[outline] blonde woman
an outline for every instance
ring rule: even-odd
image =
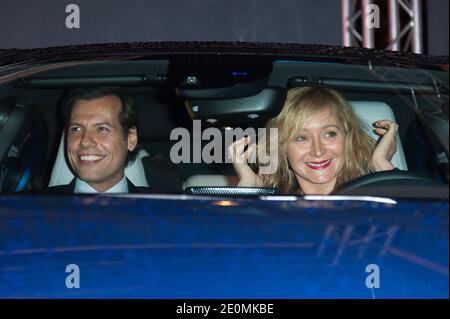
[[[278,116],[270,120],[265,129],[276,128],[278,132],[278,151],[275,155],[278,163],[275,173],[271,174],[256,174],[247,163],[247,159],[257,151],[254,143],[245,150],[246,146],[251,142],[249,138],[243,138],[230,145],[228,153],[233,162],[234,167],[239,178],[238,186],[245,187],[257,186],[278,188],[282,193],[311,194],[329,194],[341,185],[363,175],[373,172],[394,169],[391,161],[396,149],[396,132],[399,126],[392,121],[381,120],[374,123],[376,133],[382,137],[377,143],[363,130],[362,125],[343,96],[334,90],[321,88],[305,87],[289,90],[284,107]],[[272,140],[271,146],[275,145]]]

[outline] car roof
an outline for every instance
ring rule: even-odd
[[[164,56],[191,55],[215,55],[256,56],[261,56],[269,58],[290,58],[294,59],[303,58],[327,60],[367,65],[369,59],[373,65],[394,65],[435,68],[448,67],[448,56],[429,56],[407,52],[326,45],[283,43],[259,43],[237,42],[133,42],[129,43],[113,43],[78,45],[42,48],[38,49],[9,49],[0,51],[0,63],[7,64],[28,61],[64,61],[85,59],[110,58],[122,58],[136,56]]]

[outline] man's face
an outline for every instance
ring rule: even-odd
[[[127,138],[124,137],[122,127],[119,121],[119,116],[122,106],[120,100],[112,95],[99,98],[90,100],[79,100],[73,105],[68,125],[67,144],[68,159],[75,174],[81,179],[100,192],[106,191],[117,183],[123,178],[126,161],[127,151],[133,151],[137,144],[137,133],[135,127],[128,132]]]
[[[306,194],[327,194],[332,191],[336,182],[336,178],[344,163],[345,159],[345,133],[337,118],[330,109],[325,109],[324,111],[314,116],[310,121],[305,124],[303,131],[298,133],[293,141],[288,144],[288,160],[292,168],[301,187]]]

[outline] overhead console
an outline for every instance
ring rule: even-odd
[[[190,57],[184,60],[178,59],[170,62],[168,76],[169,80],[175,87],[179,97],[187,99],[224,99],[245,97],[257,94],[262,91],[267,84],[272,70],[273,61],[265,59],[233,56],[232,58],[228,57]]]
[[[219,98],[198,98],[186,99],[185,105],[189,114],[192,119],[204,120],[211,124],[215,124],[219,125],[226,124],[234,125],[244,123],[265,121],[279,114],[286,98],[286,89],[281,87],[265,87],[262,91],[254,95],[238,98],[225,99]]]
[[[281,109],[286,97],[286,89],[280,86],[268,85],[269,80],[273,67],[273,61],[258,57],[239,57],[233,56],[232,58],[222,57],[203,57],[190,58],[190,60],[171,62],[168,75],[169,80],[175,87],[177,95],[184,100],[188,112],[192,119],[204,120],[215,125],[247,123],[252,120],[257,121],[266,120],[277,115]]]

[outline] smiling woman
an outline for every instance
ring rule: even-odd
[[[277,129],[278,148],[277,157],[278,164],[275,174],[255,174],[249,166],[242,161],[234,163],[235,169],[240,178],[239,186],[260,186],[277,188],[284,193],[317,194],[329,194],[339,186],[356,178],[374,171],[380,171],[394,169],[390,161],[395,152],[397,124],[390,121],[379,121],[373,124],[377,126],[375,132],[383,138],[377,143],[363,130],[362,125],[343,96],[334,90],[321,88],[304,87],[291,89],[288,93],[285,104],[279,115],[268,122],[266,128]],[[256,148],[251,146],[244,152],[244,148],[250,141],[244,138],[234,143],[229,149],[231,158],[247,158],[251,157]],[[275,145],[272,140],[269,145]]]

